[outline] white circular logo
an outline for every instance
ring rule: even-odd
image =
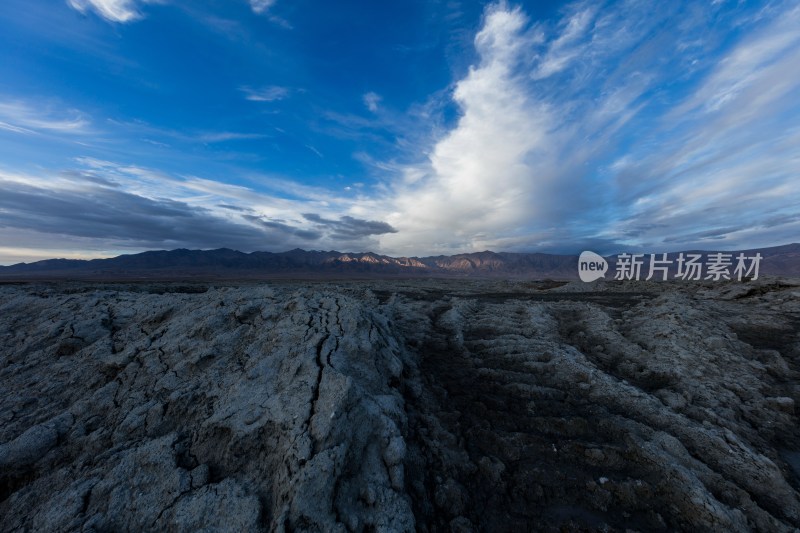
[[[608,269],[608,262],[600,255],[590,251],[585,251],[580,254],[578,268],[579,277],[584,282],[591,282],[604,277]]]

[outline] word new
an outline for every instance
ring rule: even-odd
[[[760,253],[749,256],[744,253],[735,254],[718,252],[719,253],[680,253],[673,259],[668,253],[656,254],[637,254],[621,253],[616,256],[614,280],[649,280],[653,279],[665,281],[669,279],[692,280],[711,280],[715,281],[735,279],[739,281],[747,279],[754,280],[758,279],[762,257]],[[604,278],[609,266],[605,258],[593,252],[585,251],[580,255],[578,268],[580,279],[585,282],[589,282]]]

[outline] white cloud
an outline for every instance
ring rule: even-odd
[[[165,148],[171,145],[164,140],[192,143],[210,144],[241,140],[251,140],[268,138],[268,134],[248,132],[203,130],[180,130],[156,126],[140,120],[126,121],[109,120],[107,122],[117,127],[119,131],[123,132],[128,135],[135,135],[141,137],[144,142]]]
[[[253,88],[245,86],[240,89],[245,95],[245,98],[250,101],[263,102],[270,102],[284,99],[289,96],[289,89],[281,86],[267,86],[259,88]]]
[[[800,23],[800,6],[785,13],[766,31],[753,38],[747,39],[735,48],[720,61],[712,73],[687,101],[674,112],[675,116],[699,109],[713,112],[742,99],[738,97],[755,84],[763,81],[769,74],[770,70],[775,71],[777,65],[784,67],[796,66],[795,60],[791,56],[800,46],[800,33],[796,30]],[[760,90],[769,89],[762,86]]]
[[[208,144],[240,140],[250,140],[265,138],[265,134],[231,132],[224,131],[222,132],[207,132],[201,133],[194,137],[197,141]]]
[[[562,22],[561,34],[550,44],[547,52],[532,75],[536,79],[545,78],[565,69],[571,61],[580,56],[587,46],[583,39],[595,17],[597,9],[593,4],[586,7],[581,7],[572,15]]]
[[[42,104],[35,105],[28,102],[17,100],[0,100],[0,129],[26,135],[39,133],[78,134],[89,133],[90,123],[83,113],[72,109],[54,110],[52,105]]]
[[[144,17],[138,8],[140,3],[157,3],[162,0],[67,0],[68,5],[84,14],[90,9],[106,20],[112,22],[125,23],[134,21]]]
[[[305,144],[306,148],[307,148],[316,155],[321,158],[324,158],[323,154],[316,148],[312,145],[308,144]]]
[[[269,13],[270,9],[277,3],[277,0],[249,0],[249,3],[253,12],[260,15],[267,15],[268,20],[284,29],[289,30],[293,29],[292,24],[287,20],[273,14]]]
[[[615,173],[622,201],[630,205],[618,222],[609,228],[609,234],[623,235],[634,232],[642,242],[674,242],[702,246],[712,242],[718,246],[749,247],[796,240],[796,219],[787,218],[777,224],[775,216],[785,212],[796,213],[800,206],[800,191],[795,184],[800,171],[800,132],[797,128],[800,112],[795,95],[800,91],[800,80],[789,74],[800,69],[800,38],[795,30],[800,22],[800,9],[795,8],[782,13],[759,31],[749,34],[719,60],[710,73],[682,103],[662,117],[660,126],[643,138],[640,147],[627,156]],[[665,139],[655,151],[652,142],[660,136]],[[718,228],[717,232],[698,232],[697,227]],[[632,200],[645,195],[649,201],[637,203]]]
[[[232,247],[243,251],[264,250],[281,251],[297,247],[357,250],[375,248],[375,236],[395,229],[376,217],[368,201],[356,207],[357,198],[340,196],[332,191],[300,186],[269,177],[251,176],[259,183],[261,192],[247,186],[229,184],[194,176],[178,176],[148,168],[85,157],[75,159],[79,166],[59,173],[44,171],[29,173],[0,171],[0,237],[4,238],[0,252],[0,263],[35,257],[32,246],[60,251],[67,243],[91,256],[93,251],[136,251],[145,249],[186,247],[201,248]]]
[[[15,133],[27,135],[35,134],[36,132],[32,130],[4,122],[0,121],[0,129],[1,129]]]
[[[388,221],[399,229],[399,233],[385,236],[381,240],[382,245],[394,251],[413,253],[421,248],[423,252],[447,251],[481,248],[486,234],[493,234],[516,225],[535,214],[536,206],[527,200],[538,185],[530,179],[532,172],[528,156],[543,146],[546,132],[553,126],[549,110],[530,99],[518,81],[514,68],[524,52],[526,17],[519,9],[508,10],[495,7],[487,13],[485,24],[474,40],[481,60],[456,86],[453,97],[463,113],[457,126],[434,147],[429,159],[428,175],[420,180],[417,168],[409,173],[416,176],[410,186],[397,189]]]
[[[367,92],[362,97],[364,104],[368,109],[370,111],[375,113],[378,109],[378,105],[382,100],[381,96],[374,92]]]
[[[791,74],[800,70],[800,10],[787,3],[770,18],[748,21],[723,19],[708,5],[674,25],[682,6],[646,0],[595,11],[588,2],[575,4],[553,29],[529,22],[523,12],[501,3],[490,7],[474,43],[480,59],[456,85],[452,96],[461,113],[456,125],[427,149],[428,159],[394,170],[395,181],[383,199],[388,221],[400,232],[381,236],[382,252],[401,254],[447,253],[487,249],[567,249],[589,241],[616,248],[627,245],[662,247],[681,239],[689,245],[699,243],[690,236],[707,235],[732,246],[797,240],[789,232],[793,226],[764,222],[776,213],[800,207],[798,131],[800,79]],[[705,30],[707,45],[691,53],[697,67],[687,73],[683,55],[663,53],[671,43],[694,39]],[[738,44],[728,51],[721,37],[706,32],[712,23],[724,33],[724,25],[738,26],[742,36]],[[674,90],[676,78],[692,91]]]
[[[795,96],[800,89],[800,33],[800,8],[777,2],[767,15],[736,20],[738,11],[720,15],[708,5],[694,4],[688,17],[680,4],[648,0],[627,2],[596,11],[588,1],[573,5],[556,24],[531,23],[521,9],[502,3],[489,7],[474,43],[479,58],[449,94],[460,112],[456,123],[423,146],[415,139],[402,150],[424,154],[422,161],[376,161],[366,153],[357,154],[370,167],[396,179],[375,188],[336,192],[270,176],[247,176],[257,187],[235,186],[196,177],[169,175],[149,169],[86,159],[79,169],[57,176],[0,178],[71,196],[108,187],[136,196],[134,205],[144,209],[169,207],[168,199],[182,203],[178,211],[249,243],[249,237],[217,220],[284,233],[276,247],[308,244],[308,236],[343,224],[349,228],[372,227],[370,221],[381,219],[400,231],[354,240],[350,249],[379,247],[384,253],[418,255],[492,249],[576,249],[582,243],[676,249],[714,244],[732,247],[760,246],[795,240],[800,222],[800,192],[795,181],[800,172],[800,106]],[[80,112],[25,102],[0,102],[0,130],[17,135],[87,133],[91,124]],[[382,124],[379,94],[365,93],[362,103],[377,116],[324,114],[323,119],[362,140]],[[272,103],[292,94],[285,86],[241,87],[245,99]],[[208,143],[255,137],[253,133],[199,132],[191,138]],[[428,114],[409,115],[408,124],[429,123]],[[14,186],[21,198],[31,198],[23,187]],[[127,196],[107,194],[116,201],[129,202]],[[736,42],[730,44],[730,28],[736,28]]]
[[[249,0],[250,5],[254,13],[260,14],[265,12],[276,3],[276,0]]]

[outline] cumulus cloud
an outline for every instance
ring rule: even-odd
[[[800,159],[797,128],[800,106],[792,95],[800,92],[800,79],[790,74],[800,69],[800,7],[780,1],[756,18],[744,19],[737,10],[722,11],[720,6],[646,1],[614,4],[599,11],[592,2],[575,2],[555,24],[532,23],[522,10],[501,2],[489,7],[474,42],[478,60],[456,84],[451,96],[460,111],[457,123],[427,150],[427,160],[401,167],[386,200],[387,221],[399,231],[379,237],[383,250],[395,253],[445,253],[486,249],[529,250],[574,248],[579,243],[596,243],[609,252],[631,247],[665,248],[678,243],[735,247],[796,240],[797,221],[787,219],[782,226],[768,225],[767,218],[789,214],[800,206],[800,191],[795,184]],[[735,26],[741,36],[732,47],[723,37]],[[681,53],[664,54],[666,46]]]
[[[527,19],[520,9],[510,10],[495,6],[488,11],[483,27],[474,39],[480,60],[456,86],[452,97],[462,111],[457,126],[435,145],[430,156],[427,175],[409,187],[398,189],[388,221],[399,230],[397,234],[389,235],[381,239],[382,244],[394,250],[411,253],[422,247],[427,251],[445,252],[475,248],[487,236],[523,222],[535,207],[527,202],[532,184],[529,179],[532,173],[527,157],[543,144],[544,138],[552,123],[549,109],[530,99],[525,87],[518,82],[515,70],[529,41],[525,31]]]
[[[82,13],[85,13],[90,10],[109,22],[126,23],[141,19],[143,16],[139,9],[140,4],[154,3],[159,0],[67,0],[68,5]]]

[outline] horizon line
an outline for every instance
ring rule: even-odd
[[[108,256],[104,257],[77,258],[54,257],[28,262],[21,262],[4,264],[0,263],[0,268],[22,265],[30,265],[48,261],[80,261],[84,262],[99,261],[159,252],[167,253],[180,251],[199,252],[229,251],[245,255],[249,255],[257,253],[279,255],[298,251],[306,253],[326,253],[362,255],[372,254],[376,256],[397,259],[423,259],[435,257],[454,257],[458,256],[488,253],[494,254],[539,255],[544,255],[568,257],[578,257],[585,250],[569,253],[563,253],[540,251],[496,251],[487,249],[482,251],[460,252],[451,254],[419,255],[408,256],[384,254],[372,251],[351,251],[323,250],[296,248],[276,252],[264,250],[256,250],[248,252],[226,247],[219,248],[190,248],[154,249]],[[695,252],[706,253],[714,253],[741,252],[772,249],[794,246],[800,246],[800,242],[789,243],[755,248],[716,249],[700,249],[696,248],[688,249],[663,250],[642,252],[640,246],[612,253],[598,254],[605,258],[609,258],[623,253],[668,254]]]

